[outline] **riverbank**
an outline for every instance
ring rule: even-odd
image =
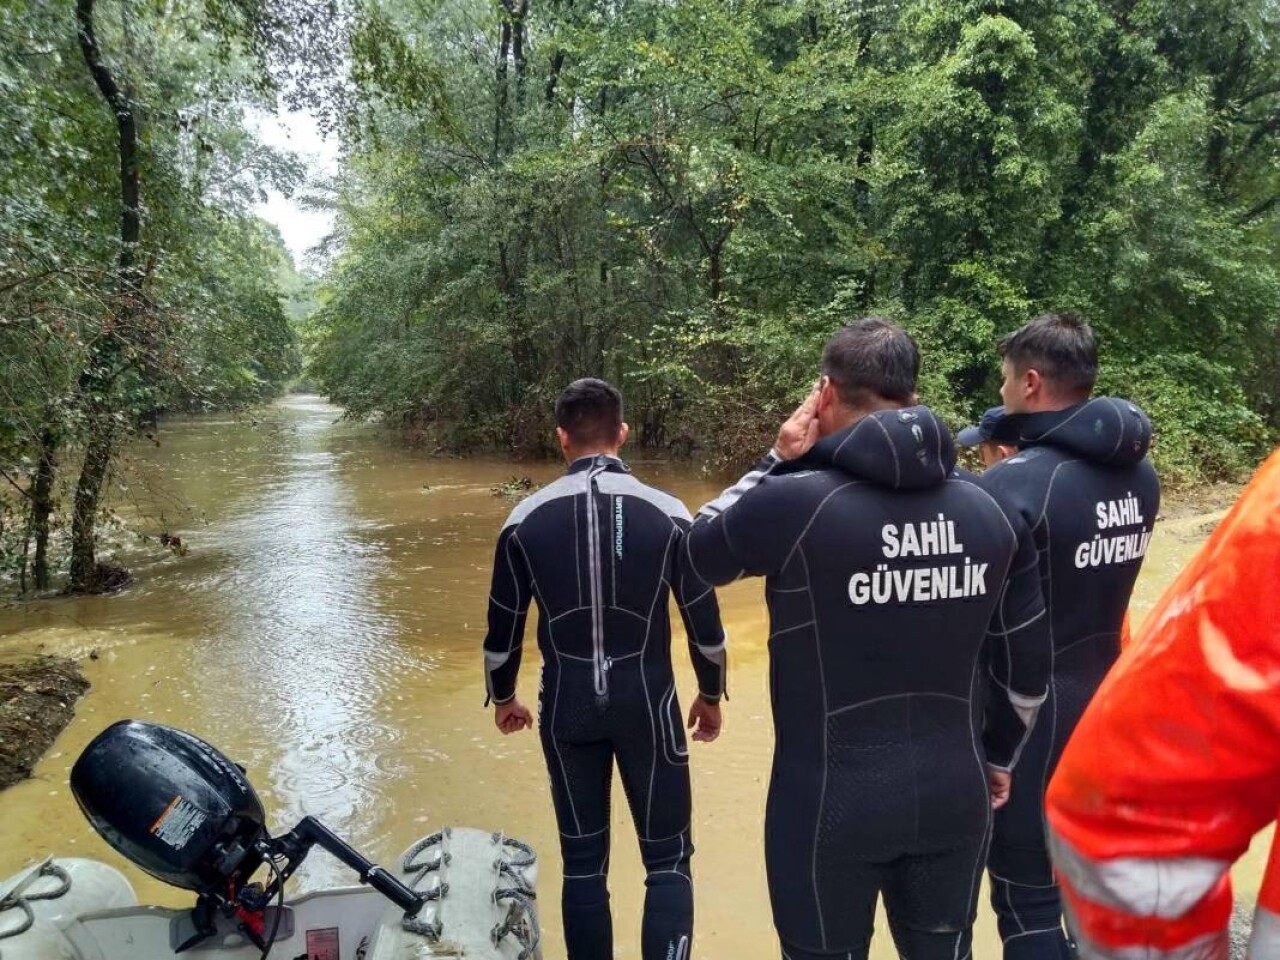
[[[10,662],[0,662],[0,791],[30,776],[38,762],[73,718],[76,703],[89,687],[76,662],[67,659],[49,656],[38,656]]]

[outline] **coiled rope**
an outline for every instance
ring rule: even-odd
[[[33,901],[57,899],[68,893],[71,886],[71,878],[67,871],[50,858],[43,863],[9,893],[0,899],[0,920],[5,914],[15,910],[21,911],[22,916],[16,926],[0,931],[0,940],[16,937],[30,930],[35,920],[34,912],[30,904]],[[58,881],[58,885],[47,891],[32,893],[25,892],[29,887],[43,877],[55,877]]]

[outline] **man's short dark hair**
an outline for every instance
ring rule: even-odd
[[[1096,340],[1089,324],[1079,315],[1072,313],[1045,313],[1003,338],[998,345],[999,354],[1019,372],[1035,368],[1055,391],[1084,398],[1090,394],[1095,384],[1098,369]]]
[[[596,446],[612,446],[616,441],[623,421],[623,403],[621,393],[607,382],[594,378],[583,378],[573,382],[560,394],[555,406],[556,424],[568,433],[574,447]]]
[[[908,405],[913,402],[920,365],[919,349],[913,338],[902,329],[879,316],[868,316],[848,324],[829,339],[824,348],[822,360],[824,374],[830,378],[842,402],[855,408],[865,407],[878,400]]]

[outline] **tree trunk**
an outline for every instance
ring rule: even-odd
[[[95,33],[94,16],[95,0],[75,0],[79,47],[92,78],[116,119],[121,208],[120,237],[116,282],[118,299],[114,329],[104,333],[97,340],[79,380],[80,393],[87,410],[88,436],[85,457],[76,490],[72,522],[71,592],[91,591],[99,587],[95,527],[101,494],[115,451],[117,429],[109,396],[126,360],[123,344],[132,336],[141,284],[137,266],[141,227],[138,125],[132,106],[104,61]]]
[[[721,317],[722,273],[721,250],[718,244],[709,249],[707,275],[712,314],[718,321]]]
[[[33,581],[37,590],[47,590],[51,584],[48,561],[48,544],[50,533],[50,518],[53,508],[53,491],[56,467],[57,438],[53,430],[45,426],[40,439],[40,454],[32,489],[30,506],[31,532],[35,541],[35,554],[32,566]]]
[[[72,550],[69,589],[74,592],[93,592],[99,588],[99,572],[96,560],[96,519],[102,491],[114,453],[115,431],[108,421],[96,425],[87,448],[75,495],[72,524]]]
[[[496,69],[496,98],[492,155],[492,162],[496,166],[503,152],[504,131],[508,108],[508,64],[511,39],[511,24],[505,13],[505,6],[500,32],[500,43]]]
[[[556,46],[550,60],[550,68],[548,77],[545,87],[545,102],[548,107],[554,103],[560,75],[566,60],[566,51],[561,47]],[[573,6],[573,0],[567,0],[563,5],[566,11],[571,10]],[[525,0],[527,8],[528,0]]]
[[[512,21],[512,53],[516,74],[516,94],[517,112],[522,114],[525,101],[526,75],[525,40],[527,0],[508,0],[508,7]]]

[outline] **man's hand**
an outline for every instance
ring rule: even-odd
[[[504,736],[533,726],[533,717],[529,710],[520,703],[518,699],[514,699],[506,703],[495,706],[495,724]]]
[[[988,766],[988,775],[992,809],[997,810],[1006,804],[1010,798],[1012,781],[1012,772],[1001,770]]]
[[[706,742],[713,742],[719,735],[722,724],[721,710],[718,703],[711,703],[705,700],[700,696],[696,696],[690,709],[687,726],[692,732],[692,740]]]
[[[818,383],[805,400],[780,429],[773,450],[784,460],[796,459],[809,451],[818,440],[818,404],[821,393],[821,382]]]

